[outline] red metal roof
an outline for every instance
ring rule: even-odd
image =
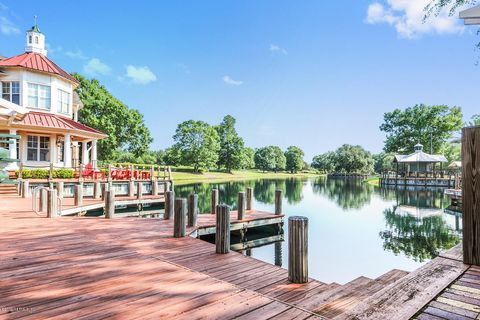
[[[21,67],[33,70],[54,74],[64,78],[75,83],[79,83],[76,79],[42,54],[32,52],[28,52],[13,57],[0,60],[0,67]]]
[[[40,127],[45,127],[50,128],[72,130],[80,130],[86,132],[92,133],[99,134],[106,136],[105,134],[99,131],[82,124],[71,119],[54,114],[45,113],[39,112],[30,112],[26,114],[25,118],[20,121],[15,122],[15,124],[28,125]]]

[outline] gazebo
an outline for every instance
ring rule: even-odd
[[[394,163],[396,163],[396,169],[397,177],[426,177],[436,171],[436,165],[440,163],[440,169],[443,169],[443,164],[449,161],[442,155],[436,155],[430,154],[423,152],[423,145],[418,144],[414,146],[414,153],[407,155],[395,155],[394,159]]]

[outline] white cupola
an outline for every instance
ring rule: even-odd
[[[37,25],[36,20],[36,16],[35,18],[35,24],[31,29],[26,32],[26,41],[25,52],[32,52],[39,53],[45,56],[47,56],[47,51],[45,48],[45,38],[44,34],[42,34]]]

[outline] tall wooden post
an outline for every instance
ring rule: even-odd
[[[175,239],[176,238],[185,237],[186,233],[186,226],[185,222],[186,212],[187,200],[184,198],[177,198],[179,199],[175,199],[175,203],[174,224],[174,231],[173,235]]]
[[[228,205],[218,205],[216,208],[216,230],[215,239],[216,249],[216,253],[220,254],[224,254],[230,252],[230,209]]]
[[[196,226],[197,222],[198,210],[198,195],[196,194],[190,194],[188,200],[188,227],[192,227]]]
[[[41,188],[39,191],[39,211],[42,212],[47,212],[48,208],[48,190],[44,188]]]
[[[216,208],[219,203],[219,190],[217,189],[212,189],[211,198],[211,214],[215,214],[216,212]]]
[[[128,182],[128,196],[130,197],[134,197],[135,195],[135,185],[134,180],[133,182],[132,180]]]
[[[151,190],[152,196],[158,196],[158,183],[157,179],[153,179],[151,182]]]
[[[23,164],[21,161],[19,164],[19,170],[18,179],[22,179],[23,177]]]
[[[169,220],[172,215],[173,217],[174,207],[174,199],[175,195],[174,191],[167,191],[165,194],[165,209],[164,218],[165,220]]]
[[[462,129],[462,184],[463,232],[463,257],[466,264],[480,265],[480,126]]]
[[[237,214],[238,212],[237,219],[239,220],[243,220],[245,217],[245,211],[246,203],[245,196],[245,192],[238,192],[237,201]]]
[[[107,181],[111,181],[112,180],[112,176],[113,166],[110,162],[108,165]]]
[[[77,206],[82,206],[83,204],[83,184],[76,184],[78,185],[74,185],[74,205]]]
[[[54,169],[53,162],[50,162],[49,169],[49,178],[48,178],[50,182],[53,178],[53,173]]]
[[[137,199],[142,199],[143,195],[143,184],[141,181],[137,183]]]
[[[94,199],[101,199],[102,195],[101,181],[95,181],[94,184]]]
[[[22,184],[22,197],[25,198],[30,198],[31,196],[30,188],[29,184],[29,180],[24,180]]]
[[[62,199],[64,195],[64,183],[63,181],[59,181],[57,182],[56,183],[56,187],[58,195],[59,198]]]
[[[58,203],[57,190],[55,189],[50,189],[48,190],[47,209],[47,217],[50,218],[54,218],[57,216],[58,212]]]
[[[275,214],[277,215],[281,215],[282,213],[282,191],[280,190],[276,190],[275,193]]]
[[[115,191],[113,188],[109,188],[111,189],[105,192],[105,217],[106,219],[110,219],[114,218],[115,208]]]
[[[297,216],[289,217],[288,224],[289,250],[288,273],[289,281],[296,283],[308,283],[308,218]]]
[[[249,210],[253,210],[253,188],[247,188],[247,192],[246,197],[247,197],[246,202],[246,209]]]
[[[130,165],[129,167],[130,171],[130,180],[134,180],[134,174],[135,168],[134,170],[134,165]]]

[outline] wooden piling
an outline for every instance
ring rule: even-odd
[[[142,182],[138,182],[137,185],[137,199],[142,199],[143,195],[143,184]]]
[[[101,182],[99,181],[95,181],[94,184],[94,199],[101,199],[102,195],[102,191]]]
[[[74,205],[77,206],[82,206],[83,204],[83,184],[76,184],[78,185],[74,185]]]
[[[58,181],[60,182],[56,182],[56,186],[57,192],[59,198],[62,199],[64,195],[64,182],[62,181]]]
[[[187,204],[187,200],[184,198],[177,198],[176,200],[175,198],[174,226],[174,230],[173,237],[176,238],[185,237],[186,233],[186,226],[185,221]]]
[[[165,220],[169,220],[173,215],[174,209],[174,199],[175,195],[174,191],[167,191],[165,194],[165,209],[164,218]]]
[[[275,214],[277,215],[281,215],[282,213],[282,191],[280,190],[276,190],[275,193]]]
[[[215,214],[216,212],[216,208],[219,203],[219,190],[217,189],[212,189],[211,198],[211,214]]]
[[[130,182],[129,180],[128,187],[128,196],[130,197],[134,197],[135,195],[135,182],[131,180]]]
[[[193,227],[197,225],[198,209],[198,195],[196,194],[190,194],[188,200],[188,224],[187,222],[188,227]]]
[[[105,192],[105,217],[106,219],[110,219],[114,218],[115,208],[115,191],[112,187],[111,189]]]
[[[289,281],[296,283],[308,283],[308,218],[297,216],[289,217],[288,224],[289,251],[288,272]]]
[[[247,192],[246,197],[247,197],[246,202],[246,210],[253,210],[253,188],[247,188]]]
[[[462,129],[462,185],[463,235],[463,262],[466,264],[480,265],[480,126]]]
[[[245,217],[245,209],[246,205],[245,192],[238,192],[237,201],[237,219],[239,220],[243,220]]]
[[[101,183],[101,200],[103,200],[104,201],[106,197],[107,185],[107,183]]]
[[[30,198],[31,196],[30,188],[29,184],[29,180],[24,180],[22,184],[22,198]]]
[[[154,178],[151,182],[151,186],[152,196],[158,196],[158,181],[155,179]]]
[[[230,209],[228,205],[221,204],[216,207],[216,232],[215,236],[216,252],[218,254],[227,254],[230,250]]]
[[[44,188],[41,188],[39,191],[39,211],[42,212],[47,212],[48,204],[48,190]]]
[[[56,189],[49,189],[47,195],[47,217],[50,218],[55,218],[58,214],[58,193]]]

